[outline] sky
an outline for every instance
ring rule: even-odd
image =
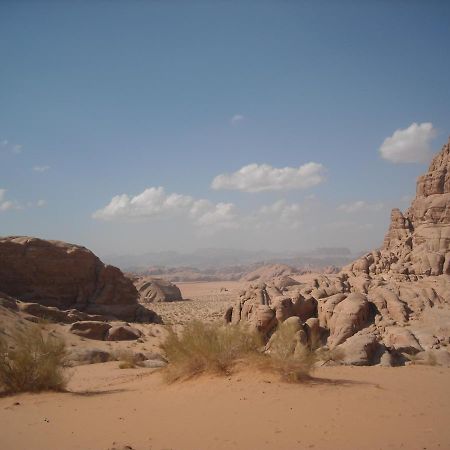
[[[380,246],[388,226],[391,207],[407,208],[414,195],[417,176],[425,172],[431,158],[447,141],[450,133],[450,2],[444,1],[149,1],[1,1],[0,6],[0,235],[26,235],[62,240],[87,246],[100,255],[137,254],[174,249],[182,252],[211,247],[255,250],[298,251],[322,247],[348,247],[354,252]]]

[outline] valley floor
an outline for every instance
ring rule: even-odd
[[[162,380],[160,373],[147,369],[118,369],[117,362],[74,367],[69,387],[71,393],[24,394],[0,398],[0,449],[5,450],[99,450],[131,448],[137,450],[256,450],[331,449],[335,450],[404,449],[413,450],[450,449],[450,369],[438,367],[412,366],[397,368],[371,367],[330,367],[317,369],[314,382],[303,384],[282,384],[273,375],[244,371],[227,378],[209,377],[168,385]]]

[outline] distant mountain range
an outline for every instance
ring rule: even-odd
[[[329,266],[342,267],[353,260],[361,254],[352,254],[349,248],[331,247],[329,248],[318,248],[309,252],[289,251],[276,252],[272,251],[257,251],[233,249],[211,248],[199,249],[190,253],[180,253],[175,251],[151,252],[139,255],[112,255],[103,257],[104,261],[129,272],[138,272],[154,266],[161,267],[192,267],[202,270],[226,268],[232,266],[244,266],[258,264],[287,264],[302,269],[318,269]]]

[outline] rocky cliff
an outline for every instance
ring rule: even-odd
[[[92,314],[99,314],[117,317],[126,320],[151,321],[157,317],[153,312],[142,307],[138,302],[138,293],[132,282],[117,268],[103,264],[100,259],[89,250],[84,247],[58,241],[50,241],[29,237],[0,237],[0,291],[24,302],[31,302],[50,307],[56,307],[63,310],[73,309]]]
[[[429,168],[428,172],[418,178],[415,198],[410,207],[404,214],[398,209],[394,209],[391,214],[391,224],[385,237],[383,247],[366,255],[345,269],[375,274],[403,275],[407,279],[416,280],[421,277],[432,275],[450,274],[450,140],[434,158]]]
[[[398,209],[392,210],[390,226],[381,249],[372,251],[346,267],[335,276],[320,276],[309,282],[296,285],[279,286],[275,280],[249,287],[226,313],[225,320],[232,323],[249,322],[266,337],[270,350],[270,337],[285,323],[294,323],[297,328],[297,345],[321,346],[342,350],[344,364],[403,364],[414,355],[421,355],[424,359],[450,365],[450,353],[446,350],[450,345],[450,140],[434,158],[427,173],[418,178],[416,196],[410,207],[404,214]]]

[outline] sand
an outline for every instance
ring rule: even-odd
[[[241,372],[225,378],[206,376],[190,381],[167,385],[157,371],[146,369],[119,370],[115,362],[76,367],[69,386],[72,393],[23,394],[0,399],[0,449],[5,450],[69,450],[73,449],[94,450],[121,448],[127,445],[134,449],[168,450],[255,449],[289,450],[296,449],[450,449],[450,369],[414,366],[398,368],[366,367],[330,367],[317,370],[314,383],[298,384],[281,383],[272,375],[249,372]]]
[[[165,324],[175,325],[182,324],[194,319],[210,322],[222,319],[227,307],[231,305],[235,300],[239,298],[239,291],[243,289],[249,283],[236,281],[223,281],[219,282],[182,282],[176,284],[180,289],[185,300],[180,302],[156,303],[152,303],[147,306],[152,309],[160,315],[163,319]]]
[[[118,369],[118,361],[105,363],[81,366],[70,369],[72,376],[66,393],[24,394],[0,398],[0,450],[99,450],[131,448],[137,450],[277,450],[324,449],[328,450],[417,449],[450,449],[450,369],[430,366],[412,366],[396,368],[374,367],[322,367],[315,372],[315,382],[303,384],[281,383],[276,376],[251,371],[247,368],[229,377],[204,376],[197,379],[170,385],[164,382],[160,371],[149,369]],[[181,324],[193,318],[217,320],[244,285],[238,282],[179,283],[183,293],[190,301],[154,305],[166,322]],[[165,334],[164,325],[135,325],[144,332],[141,342],[133,341],[114,343],[82,339],[68,332],[69,325],[47,324],[44,328],[64,336],[70,349],[94,347],[114,352],[125,349],[135,351],[159,351],[159,345]]]

